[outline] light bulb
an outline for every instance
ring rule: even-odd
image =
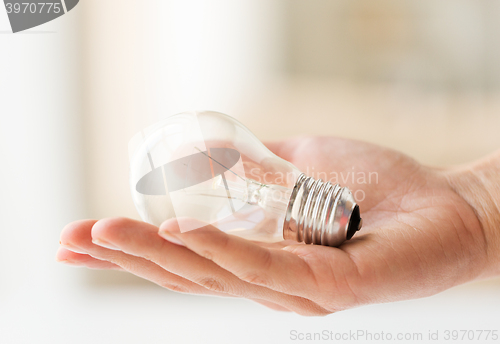
[[[351,238],[361,226],[360,212],[351,192],[344,187],[308,177],[290,163],[275,155],[243,125],[233,118],[220,113],[204,111],[200,112],[188,112],[168,117],[141,132],[132,139],[129,147],[131,164],[130,175],[130,185],[135,206],[144,221],[157,225],[170,218],[190,217],[214,226],[225,232],[256,241],[273,242],[289,239],[307,243],[336,246]],[[189,221],[178,221],[181,232],[197,229],[188,226]]]

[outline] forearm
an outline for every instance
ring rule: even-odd
[[[487,252],[490,264],[490,268],[486,275],[500,275],[500,151],[497,152],[472,164],[455,169],[450,173],[449,178],[450,184],[458,194],[464,198],[473,209],[482,227],[486,241]]]

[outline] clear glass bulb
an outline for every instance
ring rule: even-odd
[[[326,245],[337,245],[351,237],[360,227],[359,209],[348,189],[306,177],[292,164],[276,156],[245,127],[233,118],[220,113],[204,111],[200,112],[188,112],[168,117],[141,132],[132,139],[129,147],[131,164],[130,185],[135,205],[144,221],[157,225],[170,218],[190,217],[215,226],[225,232],[252,240],[272,242],[288,239]],[[180,231],[195,230],[182,220]]]

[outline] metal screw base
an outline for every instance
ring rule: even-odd
[[[294,187],[288,206],[283,228],[283,239],[290,239],[309,244],[314,244],[328,246],[338,246],[353,236],[355,232],[361,229],[362,223],[360,216],[359,207],[356,203],[352,194],[348,188],[314,179],[301,173]]]

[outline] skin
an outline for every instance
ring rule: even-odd
[[[272,244],[252,242],[224,233],[209,225],[194,231],[180,233],[177,220],[170,220],[157,227],[146,223],[124,218],[76,221],[66,226],[61,235],[61,247],[57,254],[57,261],[91,268],[125,270],[176,292],[241,297],[251,299],[276,310],[291,311],[304,315],[323,315],[362,305],[418,298],[435,294],[459,284],[500,274],[500,182],[500,153],[473,164],[443,169],[424,166],[405,155],[393,150],[362,142],[335,138],[298,138],[278,143],[269,143],[268,147],[279,156],[291,162],[303,171],[314,166],[314,172],[346,174],[353,171],[376,172],[379,178],[371,183],[355,184],[350,177],[343,186],[364,192],[365,198],[360,204],[364,225],[354,238],[337,248],[307,245],[288,241]]]

